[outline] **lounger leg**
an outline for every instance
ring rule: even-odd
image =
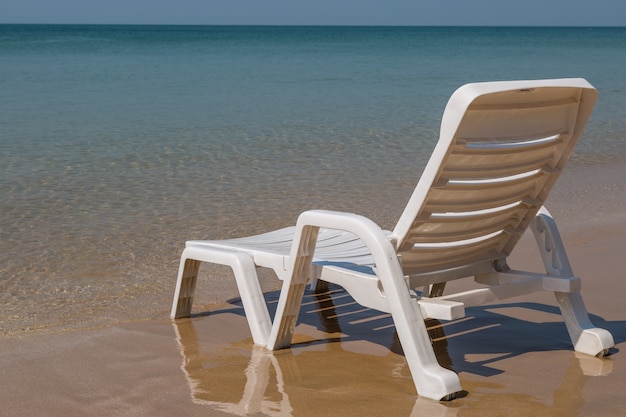
[[[311,280],[309,287],[312,292],[316,293],[320,293],[325,292],[329,290],[329,283],[316,277],[312,279]]]
[[[271,320],[259,282],[253,260],[246,254],[239,252],[234,252],[212,248],[198,247],[186,247],[181,256],[178,278],[170,318],[177,318],[190,316],[200,262],[206,262],[230,266],[235,276],[237,285],[254,343],[260,345],[266,345],[271,327]]]
[[[614,346],[614,341],[612,335],[607,330],[595,327],[589,319],[580,291],[572,293],[564,293],[554,292],[560,307],[561,312],[564,318],[566,326],[574,347],[575,351],[594,356],[604,356],[608,354],[610,348]]]
[[[555,292],[555,296],[559,306],[575,350],[589,355],[600,356],[608,354],[608,350],[615,345],[612,335],[604,329],[595,327],[590,320],[580,292],[576,291],[571,293]],[[559,233],[553,218],[546,209],[542,208],[533,222],[532,229],[536,239],[547,273],[554,275],[566,277],[572,277],[573,273]]]
[[[412,375],[417,391],[420,396],[437,400],[452,400],[462,388],[457,374],[440,366],[435,355],[420,308],[416,300],[411,298],[405,283],[401,275],[395,280],[382,278],[384,290],[389,302],[391,312],[399,339]]]
[[[446,284],[446,282],[441,282],[443,283],[436,283],[429,286],[428,297],[430,298],[434,298],[442,296],[444,292]]]
[[[310,277],[312,261],[315,249],[319,228],[320,227],[306,226],[301,229],[299,229],[294,239],[297,244],[290,257],[292,263],[289,269],[291,273],[283,282],[276,313],[268,341],[267,348],[271,350],[276,350],[289,347],[294,333],[306,285]]]
[[[189,317],[191,313],[193,301],[200,264],[200,261],[183,257],[181,258],[175,293],[172,306],[171,315],[172,318],[178,318]]]

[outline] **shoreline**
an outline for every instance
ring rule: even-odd
[[[0,337],[11,337],[23,335],[79,331],[104,328],[130,322],[168,317],[177,272],[179,251],[184,247],[184,239],[196,237],[189,236],[171,244],[177,247],[163,265],[150,264],[146,266],[161,272],[152,280],[152,285],[140,287],[126,286],[122,281],[121,297],[115,298],[113,294],[106,294],[107,287],[92,288],[92,292],[99,290],[94,299],[87,299],[65,304],[63,292],[50,294],[50,302],[53,308],[51,317],[58,317],[59,321],[37,321],[36,312],[20,312],[12,316],[5,316],[5,326],[0,332]],[[626,201],[626,170],[619,159],[602,164],[570,163],[562,175],[551,194],[546,205],[554,217],[561,232],[567,250],[596,236],[626,234],[626,212],[622,208]],[[196,304],[205,306],[238,297],[236,285],[231,273],[227,268],[205,264],[201,270],[197,289]],[[369,215],[384,228],[392,227],[396,216],[377,208]],[[262,271],[259,275],[264,291],[278,290],[280,283],[269,271]],[[571,261],[574,266],[577,258],[570,255]],[[141,269],[137,269],[128,273],[138,273]],[[365,206],[364,211],[373,211]],[[515,257],[518,247],[511,257]],[[20,323],[26,318],[26,323]]]
[[[468,396],[443,405],[417,398],[402,356],[393,342],[393,326],[384,321],[380,334],[355,330],[343,322],[339,333],[327,333],[316,319],[307,318],[298,326],[294,348],[271,355],[261,354],[253,347],[241,309],[237,302],[213,304],[206,285],[200,290],[194,318],[173,323],[167,318],[171,294],[164,292],[150,301],[154,304],[164,301],[158,308],[142,310],[146,315],[97,325],[71,326],[58,330],[49,328],[0,337],[0,374],[7,388],[0,393],[4,409],[0,415],[34,415],[42,413],[54,415],[170,415],[174,414],[230,416],[253,410],[259,415],[325,415],[337,409],[347,416],[391,412],[395,415],[499,415],[506,413],[599,416],[626,414],[626,402],[621,391],[621,382],[626,374],[626,362],[623,357],[626,345],[626,309],[623,302],[626,286],[620,271],[626,237],[626,214],[622,209],[626,196],[622,166],[615,164],[602,166],[570,165],[546,204],[557,220],[575,275],[582,277],[582,294],[594,324],[612,331],[616,344],[613,355],[604,360],[574,354],[551,293],[537,293],[490,306],[468,309],[468,320],[443,325],[444,336],[438,358],[458,372]],[[534,253],[534,242],[525,238],[511,257],[511,265],[541,268],[541,260]],[[260,395],[243,404],[250,369],[262,370]],[[276,297],[276,281],[267,280],[268,297]],[[223,293],[236,294],[232,278]],[[283,382],[282,391],[272,384],[278,377]]]

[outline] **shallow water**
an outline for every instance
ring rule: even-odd
[[[600,100],[574,162],[601,165],[610,160],[623,160],[626,134],[624,81],[626,30],[621,28],[345,28],[118,26],[30,26],[0,25],[0,87],[4,94],[0,106],[0,284],[0,333],[106,324],[133,317],[166,315],[179,257],[184,240],[242,235],[291,224],[300,212],[311,207],[353,211],[372,217],[384,227],[393,226],[436,141],[439,120],[447,99],[460,84],[481,80],[584,76],[600,90]],[[232,295],[232,284],[214,281],[213,301]]]

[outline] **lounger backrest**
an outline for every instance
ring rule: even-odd
[[[570,156],[590,116],[597,97],[596,90],[584,79],[477,83],[463,86],[452,95],[444,112],[439,141],[411,198],[392,235],[401,257],[405,272],[409,274],[445,270],[506,258],[543,204]]]

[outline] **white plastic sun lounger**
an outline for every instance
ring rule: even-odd
[[[331,282],[344,287],[359,304],[391,314],[419,395],[437,400],[452,399],[461,389],[458,375],[438,365],[424,322],[425,318],[450,320],[464,317],[465,308],[542,290],[554,291],[575,350],[590,355],[605,355],[614,344],[612,334],[591,324],[580,294],[580,279],[574,276],[554,221],[543,204],[570,156],[589,118],[597,98],[596,90],[584,79],[549,80],[477,83],[463,86],[452,95],[443,114],[439,141],[394,231],[383,231],[372,221],[356,214],[315,210],[302,213],[294,227],[246,238],[217,241],[188,241],[182,255],[171,315],[175,318],[190,316],[199,265],[208,262],[230,266],[234,273],[254,342],[273,350],[290,347],[305,287],[311,281]],[[529,228],[534,232],[547,274],[511,270],[505,262],[523,234]],[[256,267],[271,268],[283,282],[275,318],[271,320],[256,274]],[[474,290],[444,295],[446,281],[473,276],[480,285]]]

